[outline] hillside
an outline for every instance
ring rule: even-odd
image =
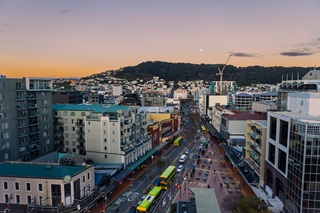
[[[218,71],[218,65],[221,69],[223,65],[201,64],[179,63],[172,63],[156,61],[154,62],[145,62],[141,63],[136,66],[125,67],[120,70],[116,70],[112,71],[112,76],[114,77],[132,80],[139,78],[146,80],[150,80],[153,76],[157,76],[168,81],[181,81],[196,80],[217,81],[219,80]],[[263,67],[259,66],[239,67],[228,65],[224,71],[223,80],[236,81],[238,85],[243,86],[262,83],[267,84],[273,84],[280,83],[283,77],[285,81],[287,74],[291,80],[292,74],[296,80],[299,72],[300,78],[313,68],[297,67]],[[106,75],[106,72],[93,75],[89,77],[92,77],[100,78]]]

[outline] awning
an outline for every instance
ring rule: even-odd
[[[102,174],[95,174],[95,185],[98,185],[103,176]]]
[[[143,156],[137,161],[130,166],[129,169],[133,170],[135,169],[150,157],[156,152],[159,150],[156,149],[154,149],[152,150]]]
[[[132,171],[130,168],[129,169],[125,169],[121,171],[117,174],[114,176],[114,177],[117,182],[118,183],[119,183],[127,177]]]
[[[241,163],[241,159],[233,152],[228,144],[221,144],[221,145],[223,148],[226,154],[233,165],[237,166]]]

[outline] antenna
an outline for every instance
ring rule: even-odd
[[[229,57],[228,57],[226,62],[221,70],[220,69],[218,66],[218,70],[220,72],[215,75],[220,75],[220,95],[222,95],[222,86],[223,76],[223,72],[226,67],[227,64],[229,60],[232,55],[230,53]]]

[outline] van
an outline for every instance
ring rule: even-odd
[[[184,154],[180,156],[182,157],[179,158],[179,162],[182,163],[184,163],[187,157],[187,156],[188,155]]]

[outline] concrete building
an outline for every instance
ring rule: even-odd
[[[267,192],[272,196],[277,196],[284,203],[284,211],[292,213],[312,212],[316,212],[320,210],[320,198],[316,195],[320,194],[318,173],[319,167],[318,161],[319,157],[320,114],[318,108],[320,101],[320,93],[288,93],[287,109],[291,112],[268,112],[268,119],[267,148],[265,167],[265,187]]]
[[[47,163],[34,163],[12,162],[7,161],[7,162],[0,163],[0,184],[1,188],[0,193],[0,209],[2,210],[8,208],[10,212],[42,212],[46,211],[55,212],[61,212],[62,207],[68,208],[76,202],[80,205],[80,209],[82,209],[86,206],[80,204],[87,198],[91,196],[95,191],[94,172],[94,167],[90,165],[81,165],[63,166],[59,164]]]
[[[277,103],[275,102],[268,102],[260,101],[258,102],[253,102],[252,105],[252,111],[267,113],[267,111],[276,111],[277,109]]]
[[[220,132],[225,139],[232,146],[245,146],[245,144],[246,124],[247,120],[258,120],[260,121],[267,120],[267,116],[265,114],[261,113],[255,113],[248,111],[241,111],[235,110],[231,112],[235,113],[233,114],[222,114],[221,119]]]
[[[279,85],[278,94],[278,111],[287,111],[288,93],[293,92],[302,92],[319,93],[320,91],[320,87],[319,70],[311,70],[301,79],[303,80],[290,80],[284,81]]]
[[[165,99],[162,93],[156,92],[147,92],[142,94],[141,102],[141,106],[146,107],[164,107],[165,105]]]
[[[259,183],[263,183],[264,181],[264,171],[266,147],[267,122],[265,121],[259,121],[249,120],[247,121],[246,132],[246,145],[245,149],[246,151],[244,160],[259,177]]]
[[[151,139],[148,134],[147,121],[147,113],[143,110],[138,110],[139,107],[133,106],[118,106],[114,105],[104,109],[103,114],[92,112],[90,116],[85,116],[85,126],[86,152],[87,158],[97,162],[122,163],[125,169],[130,166],[151,150]]]
[[[237,88],[237,85],[235,81],[221,81],[223,82],[217,81],[212,81],[210,85],[210,94],[217,95],[226,95],[230,92],[235,92]]]
[[[83,103],[83,96],[82,92],[78,91],[53,91],[52,94],[52,103],[55,104],[79,104]]]
[[[174,91],[174,99],[187,99],[188,97],[187,91],[183,89],[178,89]]]
[[[220,106],[226,106],[228,103],[228,99],[226,95],[213,95],[209,94],[211,95],[203,95],[203,103],[199,103],[199,112],[201,116],[207,116],[208,114],[208,109],[209,111],[211,107]]]
[[[0,162],[7,160],[18,160],[27,161],[38,157],[54,150],[52,119],[52,112],[51,108],[52,102],[52,80],[45,78],[31,78],[26,78],[19,79],[9,78],[0,78],[0,116],[1,124],[0,135],[1,133],[0,141],[1,145],[0,152]]]
[[[60,151],[72,154],[76,154],[85,155],[86,153],[85,125],[84,118],[85,116],[89,116],[93,113],[97,115],[102,116],[103,112],[108,108],[108,105],[94,104],[82,104],[78,105],[66,104],[53,104],[54,128],[54,139],[55,143],[58,148],[58,151]]]

